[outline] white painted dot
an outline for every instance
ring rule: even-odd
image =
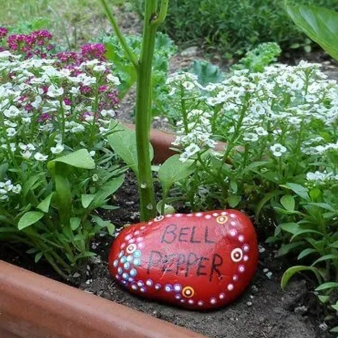
[[[204,304],[204,302],[202,301],[198,301],[197,305],[198,303],[198,306],[203,306]]]
[[[211,304],[216,304],[217,303],[217,299],[215,298],[211,298],[210,301]]]
[[[132,235],[130,234],[126,236],[125,239],[127,241],[129,241],[132,237]]]
[[[247,244],[246,243],[243,247],[243,251],[245,252],[249,252],[250,248],[251,247]]]
[[[232,228],[229,232],[229,235],[232,237],[236,237],[237,235],[237,230],[233,229]]]
[[[233,280],[234,282],[238,281],[239,277],[236,275],[233,276]]]
[[[181,295],[180,294],[176,294],[175,297],[175,299],[179,300],[180,298],[181,300]]]
[[[192,217],[194,215],[191,213],[185,215],[188,217]]]
[[[143,281],[138,281],[137,284],[139,287],[145,286],[144,285]]]
[[[225,298],[225,294],[223,293],[222,292],[219,296],[220,299],[224,299]]]
[[[246,263],[249,259],[249,258],[246,254],[243,258],[243,259]]]
[[[146,292],[146,289],[143,287],[141,287],[140,290],[142,293]]]
[[[190,299],[188,301],[189,304],[194,304],[194,300]]]
[[[228,213],[226,212],[221,212],[221,215],[224,216],[228,215]]]
[[[140,249],[144,248],[144,243],[140,242],[142,243],[138,243],[137,247],[138,245],[138,249],[139,247]]]
[[[239,265],[238,270],[241,274],[242,273],[245,271],[245,266],[243,265]]]
[[[161,285],[160,284],[156,284],[155,287],[156,291],[157,290],[161,289]]]
[[[120,249],[124,249],[126,245],[125,241],[124,243],[121,244]]]
[[[152,222],[148,222],[148,225],[152,225],[154,223]]]
[[[129,240],[128,243],[131,244],[135,242],[135,238],[133,238]]]
[[[117,274],[116,273],[115,278],[119,280],[120,278],[121,277]]]
[[[140,231],[138,230],[134,232],[134,236],[138,236],[140,233]]]
[[[143,237],[138,237],[137,239],[136,237],[136,242],[142,242],[143,241]]]
[[[238,239],[240,242],[244,242],[245,239],[243,235],[240,235],[239,234]]]
[[[140,226],[142,227],[139,229],[144,230],[146,229],[146,226]]]
[[[168,214],[164,217],[169,218],[173,217],[172,216],[172,214]]]
[[[180,218],[184,215],[182,214],[178,213],[173,215],[176,216],[174,217]]]
[[[146,282],[147,287],[148,286],[152,286],[153,285],[153,281],[150,279],[149,278]]]
[[[230,214],[231,219],[232,218],[236,218],[236,215],[232,214]]]
[[[196,213],[195,216],[198,217],[202,217],[203,215],[203,213]]]
[[[211,214],[215,217],[216,217],[220,214],[216,213]]]
[[[230,223],[232,226],[236,226],[237,224],[235,221],[231,221]]]
[[[228,291],[232,291],[234,289],[234,285],[233,284],[229,284],[227,287]]]
[[[130,287],[134,290],[137,290],[138,288],[139,287],[135,284],[134,284]]]
[[[205,219],[211,219],[213,217],[211,215],[207,215],[206,214]]]
[[[185,300],[183,299],[180,300],[181,303],[185,303]]]

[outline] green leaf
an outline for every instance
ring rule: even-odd
[[[300,230],[291,237],[290,241],[292,241],[297,237],[303,234],[316,234],[321,236],[322,238],[323,234],[320,232],[315,230],[309,229],[304,229]]]
[[[160,168],[158,172],[158,177],[162,185],[163,191],[168,191],[173,184],[185,178],[194,172],[195,168],[190,161],[182,162],[179,160],[180,156],[179,154],[176,154],[167,159]]]
[[[332,254],[327,254],[329,255],[325,255],[316,260],[315,262],[310,265],[313,266],[314,266],[320,262],[330,260],[338,260],[338,255]]]
[[[308,248],[303,250],[302,250],[300,254],[298,255],[297,259],[299,260],[313,253],[314,253],[318,252],[314,249],[312,248]]]
[[[20,219],[18,223],[18,229],[21,230],[30,226],[38,222],[44,215],[44,213],[43,212],[35,211],[28,211],[30,212],[26,212]]]
[[[287,12],[296,25],[306,33],[311,39],[317,43],[332,57],[338,61],[338,43],[337,39],[338,33],[338,13],[329,9],[313,6],[293,6],[287,5],[286,8]]]
[[[285,271],[282,277],[281,282],[281,288],[284,290],[287,284],[291,278],[292,277],[297,273],[304,271],[309,271],[313,272],[316,276],[318,281],[321,282],[321,275],[318,269],[313,267],[303,266],[293,266]]]
[[[127,166],[131,168],[138,177],[138,163],[137,159],[136,136],[135,131],[132,130],[117,122],[112,122],[110,127],[113,131],[107,138],[109,144],[116,154],[125,162]],[[150,162],[153,158],[153,149],[150,143],[149,145],[150,149]]]
[[[95,198],[95,194],[82,194],[81,197],[81,203],[84,209],[85,208],[86,210],[91,203]]]
[[[295,201],[293,196],[291,195],[285,195],[281,197],[280,202],[285,209],[289,211],[294,211],[295,205]]]
[[[336,282],[326,282],[328,283],[324,283],[319,286],[314,290],[318,291],[325,290],[334,288],[338,288],[338,283]]]
[[[41,201],[37,207],[37,209],[39,209],[45,213],[48,213],[52,198],[54,196],[54,192],[50,193],[43,201]]]
[[[338,326],[334,327],[334,328],[330,330],[330,332],[337,333],[338,333]],[[337,311],[338,311],[338,305],[332,305],[332,308]]]
[[[281,185],[281,187],[287,188],[291,190],[297,194],[299,196],[306,200],[309,200],[308,189],[299,184],[291,183],[286,183],[285,185]]]
[[[274,191],[266,194],[265,195],[259,202],[256,208],[255,212],[255,216],[256,220],[257,220],[261,211],[265,204],[267,204],[270,200],[279,195],[283,193],[280,191]]]
[[[299,231],[300,227],[298,223],[290,222],[288,223],[284,223],[279,225],[279,227],[283,230],[288,232],[294,235],[295,234]]]
[[[72,230],[74,231],[79,227],[81,223],[81,219],[78,217],[71,217],[70,220],[70,225]]]
[[[110,196],[123,184],[125,176],[121,175],[117,177],[105,183],[105,184],[100,190],[96,192],[95,197],[90,205],[91,209],[95,209],[102,206],[106,201],[106,199]]]
[[[34,258],[34,262],[37,263],[39,262],[43,255],[43,251],[42,253],[41,251],[37,253]]]
[[[224,78],[224,75],[218,66],[216,66],[206,61],[202,60],[202,61],[198,60],[193,62],[192,69],[189,71],[198,76],[198,82],[203,86],[207,85],[209,83],[217,83],[221,82]]]
[[[95,163],[89,153],[86,149],[81,149],[79,150],[71,153],[57,158],[53,160],[48,162],[47,166],[50,171],[53,167],[54,167],[56,163],[63,163],[73,167],[85,169],[94,169],[95,167]]]
[[[233,195],[231,196],[227,199],[227,201],[228,203],[231,208],[235,208],[240,202],[242,198],[241,196]]]

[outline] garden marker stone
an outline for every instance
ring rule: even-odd
[[[113,243],[109,256],[109,270],[113,277],[130,291],[144,297],[173,304],[190,309],[214,309],[222,306],[232,301],[239,296],[250,282],[256,270],[258,259],[258,249],[255,231],[250,219],[244,214],[235,210],[217,210],[187,214],[176,214],[160,216],[151,221],[133,225],[123,229]]]

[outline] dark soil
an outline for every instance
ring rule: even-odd
[[[258,270],[250,285],[241,297],[231,304],[219,310],[208,312],[189,311],[151,301],[132,295],[118,285],[109,274],[107,264],[109,249],[115,239],[107,235],[97,237],[92,243],[92,250],[98,254],[83,269],[81,274],[73,280],[73,284],[83,290],[135,309],[153,316],[187,328],[213,338],[304,338],[332,338],[323,322],[324,314],[313,291],[314,286],[308,276],[298,276],[291,281],[284,292],[280,286],[280,277],[287,267],[285,259],[277,258],[275,248],[270,247],[260,240],[260,254]],[[110,218],[119,230],[125,225],[139,222],[138,203],[138,194],[135,180],[132,174],[128,174],[122,187],[112,199],[112,203],[120,208],[103,216]],[[0,246],[0,258],[20,266],[55,279],[60,280],[59,276],[46,264],[42,261],[35,265],[30,256],[24,254],[24,247],[13,250],[13,246]],[[259,238],[263,238],[264,234],[257,233]]]

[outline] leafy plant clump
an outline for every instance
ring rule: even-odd
[[[259,0],[245,0],[239,2],[235,0],[226,1],[208,0],[171,0],[169,6],[169,14],[161,30],[171,36],[176,43],[185,45],[198,44],[202,43],[208,49],[221,51],[226,57],[240,56],[260,43],[273,41],[280,44],[284,52],[292,48],[304,48],[308,51],[312,43],[303,33],[294,26],[284,10],[282,1],[274,0],[263,1]],[[314,4],[333,9],[338,9],[338,0],[308,1],[304,0],[300,1],[292,0],[290,4]],[[142,13],[143,0],[131,0],[137,12]]]
[[[106,205],[110,195],[116,191],[123,181],[122,171],[117,164],[113,153],[105,148],[111,118],[115,116],[115,109],[118,103],[117,90],[119,80],[112,72],[112,65],[106,62],[104,56],[105,50],[102,44],[88,44],[83,46],[80,52],[61,52],[53,55],[52,35],[47,31],[41,30],[25,34],[7,35],[6,28],[0,28],[0,142],[0,240],[23,243],[29,248],[28,252],[35,255],[35,262],[43,257],[53,266],[56,271],[66,278],[77,269],[82,260],[93,255],[90,249],[90,241],[97,234],[107,229],[111,234],[115,228],[109,221],[105,221],[94,211],[100,207],[114,208]]]

